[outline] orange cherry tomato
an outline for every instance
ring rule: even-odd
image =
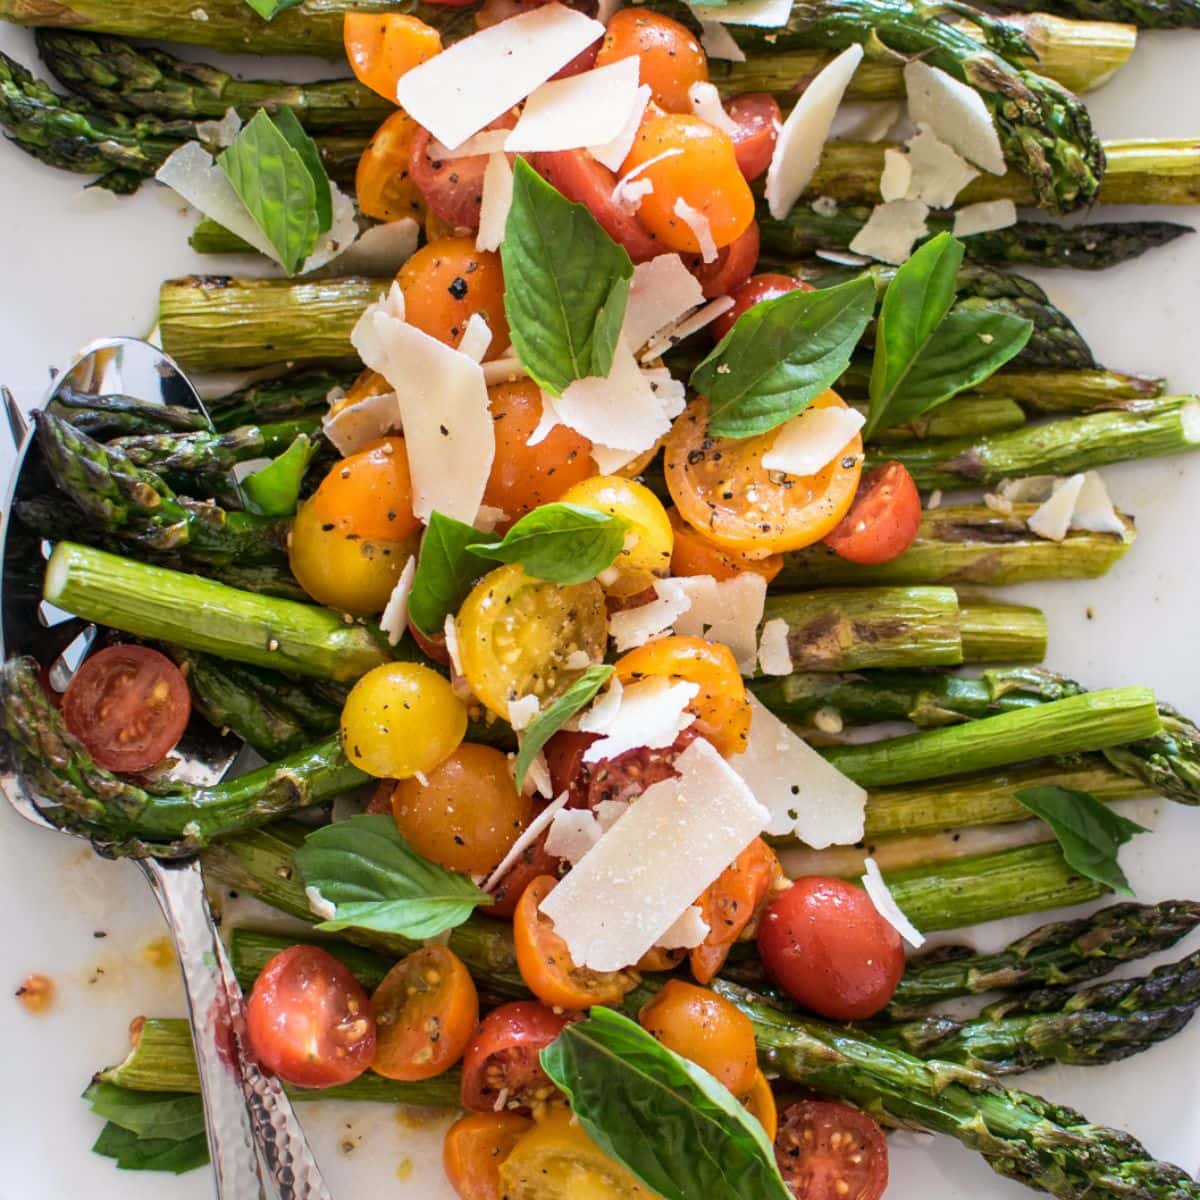
[[[406,112],[398,110],[386,119],[376,131],[359,160],[355,180],[355,191],[359,210],[365,215],[386,222],[407,218],[423,221],[426,213],[424,199],[411,177],[409,168],[411,144],[419,126]]]
[[[864,565],[874,565],[894,560],[911,546],[918,533],[922,510],[920,496],[912,477],[902,463],[892,461],[863,474],[854,503],[838,526],[824,539],[826,545],[842,558]]]
[[[442,1074],[462,1057],[479,1021],[479,1003],[475,985],[464,963],[445,946],[427,946],[405,957],[391,969],[370,998],[376,1021],[376,1044],[371,1066],[376,1073],[392,1079],[411,1081],[423,1080]]]
[[[405,540],[421,527],[412,510],[412,487],[404,438],[392,436],[373,443],[358,453],[348,456],[330,470],[310,501],[314,516],[343,536],[392,542]]]
[[[333,415],[369,397],[385,394],[393,389],[384,376],[370,369],[363,369],[342,397],[331,404],[329,412]]]
[[[728,135],[695,116],[669,114],[644,120],[622,169],[624,174],[644,165],[641,177],[652,183],[654,191],[642,199],[637,215],[642,224],[669,250],[692,254],[702,251],[701,243],[693,228],[676,209],[684,203],[706,220],[714,245],[719,249],[733,244],[754,221],[755,203],[750,189],[737,164],[734,146]]]
[[[774,1141],[778,1127],[778,1114],[774,1095],[769,1082],[761,1070],[758,1070],[748,1093],[741,1100],[746,1108],[761,1124],[769,1140]]]
[[[862,439],[856,434],[830,463],[812,476],[793,476],[765,469],[762,459],[774,444],[778,430],[740,440],[709,437],[707,402],[700,397],[676,420],[667,441],[664,459],[667,487],[681,516],[714,543],[758,557],[801,548],[822,539],[837,526],[853,501],[862,468]],[[829,390],[812,401],[813,407],[846,406],[837,394]]]
[[[745,571],[751,571],[761,575],[770,583],[782,569],[784,558],[777,554],[755,559],[735,551],[725,549],[708,540],[698,531],[684,521],[673,506],[667,511],[675,536],[670,573],[675,576],[710,575],[718,580],[728,580]]]
[[[396,85],[401,76],[440,52],[442,47],[440,35],[437,30],[413,16],[392,13],[346,13],[343,24],[343,37],[346,53],[356,77],[366,86],[394,104],[396,100]]]
[[[503,1200],[504,1191],[500,1176],[500,1167],[522,1135],[533,1127],[532,1120],[513,1112],[471,1113],[459,1119],[448,1129],[443,1146],[443,1167],[448,1180],[461,1200]]]
[[[731,1003],[712,991],[674,978],[667,982],[654,998],[641,1009],[637,1019],[643,1028],[671,1050],[706,1070],[738,1097],[748,1094],[754,1083],[757,1067],[754,1029],[749,1019]]]
[[[697,901],[709,930],[704,942],[690,952],[690,966],[694,977],[701,983],[708,984],[721,969],[733,944],[746,933],[784,876],[774,852],[761,838],[755,838],[704,892]]]
[[[775,148],[782,119],[780,106],[773,96],[765,93],[743,94],[733,99],[727,107],[727,114],[738,128],[731,133],[739,168],[747,181],[754,181],[767,170]]]
[[[689,256],[686,264],[701,286],[703,295],[709,299],[729,294],[745,282],[751,275],[758,262],[761,244],[760,230],[757,221],[752,221],[746,231],[731,244],[719,250],[716,260],[705,264],[700,255]]]
[[[541,505],[557,500],[571,487],[595,474],[590,441],[563,425],[558,425],[538,444],[531,446],[527,443],[542,418],[541,391],[532,380],[522,379],[489,387],[489,400],[496,437],[496,451],[483,499],[484,503],[502,509],[509,518],[498,526],[502,531],[522,515]]]
[[[710,327],[714,341],[719,341],[729,333],[740,316],[759,303],[776,298],[796,290],[813,290],[811,286],[786,274],[776,273],[760,273],[752,276],[729,293],[735,304],[711,323]]]
[[[517,905],[513,923],[514,943],[519,970],[527,986],[546,1006],[569,1010],[585,1010],[597,1004],[615,1006],[641,981],[637,971],[600,972],[575,965],[564,940],[554,932],[553,923],[538,910],[558,882],[552,876],[539,876],[528,885]]]
[[[700,690],[687,707],[696,717],[693,727],[696,733],[710,741],[722,755],[729,757],[745,750],[751,722],[751,711],[744,682],[732,653],[727,646],[697,637],[685,637],[675,635],[654,640],[623,655],[615,664],[617,676],[623,684],[654,676],[665,676],[673,680],[685,680],[699,685]]]
[[[692,110],[689,95],[690,85],[708,80],[707,57],[698,40],[686,26],[667,16],[641,8],[633,7],[618,10],[610,20],[595,65],[599,67],[633,56],[639,59],[641,82],[652,87],[652,102],[668,112],[690,114]]]

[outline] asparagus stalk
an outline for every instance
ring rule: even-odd
[[[108,443],[108,452],[117,451],[136,466],[150,468],[158,472],[224,472],[239,463],[262,457],[274,457],[287,449],[299,434],[311,435],[321,427],[321,412],[310,413],[267,424],[239,426],[222,433],[199,431],[182,434],[146,434],[118,438]]]
[[[1038,9],[1065,17],[1129,23],[1144,29],[1200,28],[1200,5],[1194,0],[1046,0],[1004,0],[996,6],[1004,10],[1028,12]]]
[[[81,432],[95,439],[104,440],[118,435],[165,434],[208,430],[209,426],[204,414],[196,409],[155,404],[120,395],[97,396],[78,393],[64,382],[47,407],[52,414],[68,422]]]
[[[882,429],[873,434],[873,441],[880,443],[905,442],[931,437],[938,438],[972,436],[1018,428],[1025,423],[1025,414],[1016,402],[1005,397],[973,397],[963,399],[954,397],[924,417],[904,425]],[[856,400],[851,404],[866,416],[868,406],[866,401]]]
[[[315,410],[327,407],[329,394],[335,388],[345,390],[354,382],[355,372],[336,372],[317,368],[290,372],[276,379],[265,380],[222,397],[205,401],[215,427],[224,432],[241,426],[294,420]]]

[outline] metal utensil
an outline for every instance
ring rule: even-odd
[[[218,1200],[259,1200],[264,1193],[272,1200],[332,1200],[280,1081],[264,1074],[246,1048],[244,1002],[208,904],[198,859],[138,860],[172,933],[188,1002]],[[100,630],[41,600],[42,572],[51,546],[29,534],[13,517],[14,506],[25,499],[53,494],[53,483],[33,446],[34,438],[10,391],[0,389],[17,456],[0,527],[0,655],[30,655],[48,670],[52,687],[63,691],[93,645]],[[55,381],[42,403],[47,406],[62,389],[91,396],[122,395],[206,412],[194,388],[172,360],[147,342],[118,337],[91,343]],[[170,778],[195,784],[215,783],[232,768],[243,746],[238,738],[218,732],[197,716],[176,748]],[[28,792],[7,764],[0,773],[0,789],[18,814],[35,824],[58,831],[39,811],[37,795]]]

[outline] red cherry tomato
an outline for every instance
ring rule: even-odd
[[[115,772],[139,772],[154,766],[176,745],[187,724],[191,709],[190,693],[183,675],[171,660],[157,651],[135,644],[118,644],[103,649],[86,660],[71,681],[61,700],[66,727],[81,741],[98,764]]]
[[[703,263],[699,255],[691,256],[686,259],[688,268],[701,284],[704,296],[710,299],[731,293],[750,277],[758,260],[760,248],[760,234],[757,222],[752,222],[743,234],[730,245],[720,250],[717,259],[707,264]]]
[[[496,1008],[483,1019],[463,1058],[461,1101],[464,1108],[479,1112],[494,1112],[501,1092],[507,1092],[506,1108],[527,1111],[536,1101],[548,1099],[556,1090],[539,1062],[539,1051],[554,1041],[568,1022],[567,1017],[536,1001],[515,1001]]]
[[[346,1083],[363,1073],[371,1064],[376,1042],[375,1020],[368,997],[346,966],[318,947],[299,945],[284,950],[269,962],[255,982],[247,1007],[247,1032],[253,1052],[264,1067],[296,1086],[320,1088]]]
[[[889,1174],[888,1152],[885,1137],[878,1123],[865,1113],[842,1103],[806,1100],[793,1104],[782,1114],[775,1142],[776,1159],[784,1179],[792,1193],[799,1200],[879,1200],[887,1186]]]
[[[835,1020],[863,1020],[876,1014],[888,1004],[904,971],[905,959],[899,934],[877,911],[865,890],[839,879],[814,876],[798,879],[768,905],[759,924],[758,945],[766,972],[794,999],[815,1012]]]
[[[728,333],[741,315],[760,302],[776,298],[795,290],[813,290],[810,285],[785,274],[763,273],[752,276],[729,293],[734,300],[734,306],[716,319],[711,326],[713,338],[718,341]]]
[[[639,747],[611,758],[589,763],[583,761],[583,753],[598,735],[567,731],[556,733],[546,745],[545,750],[553,791],[558,796],[564,789],[570,792],[569,807],[594,808],[605,800],[631,801],[637,798],[652,785],[679,776],[673,765],[680,754],[698,735],[691,729],[683,731],[671,746],[659,749]]]
[[[534,879],[545,875],[558,876],[562,868],[562,860],[548,852],[544,847],[548,833],[544,833],[520,854],[516,862],[504,875],[492,893],[494,903],[486,909],[487,915],[495,918],[511,920],[524,891]]]
[[[444,666],[450,666],[450,657],[444,633],[438,633],[432,636],[427,635],[416,626],[414,622],[410,619],[408,623],[409,632],[420,649],[428,658]]]
[[[753,181],[767,171],[777,141],[782,115],[780,107],[772,95],[761,93],[738,95],[727,107],[727,112],[738,128],[731,135],[734,145],[737,164],[746,180]]]
[[[665,252],[666,248],[650,233],[636,216],[628,213],[613,201],[612,192],[617,180],[613,173],[584,150],[555,151],[534,154],[532,164],[539,174],[570,200],[585,206],[609,236],[625,248],[634,262],[643,262]]]
[[[845,517],[824,540],[837,555],[854,563],[869,565],[891,561],[909,548],[917,536],[922,512],[919,492],[909,472],[901,463],[892,461],[862,475],[856,497]]]
[[[422,194],[430,211],[456,230],[478,231],[484,176],[489,155],[471,155],[450,159],[438,159],[431,151],[433,136],[423,127],[418,127],[410,148],[409,173],[412,182]],[[517,120],[510,112],[488,125],[489,130],[512,128]]]

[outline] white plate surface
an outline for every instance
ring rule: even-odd
[[[0,1097],[0,1200],[199,1200],[213,1194],[205,1171],[180,1177],[120,1172],[88,1151],[100,1125],[78,1098],[94,1069],[124,1056],[128,1020],[136,1014],[182,1015],[182,996],[173,968],[147,961],[164,930],[139,874],[131,865],[99,862],[78,842],[34,830],[0,807],[0,1058],[5,1068]],[[174,196],[154,187],[129,200],[80,188],[82,183],[0,145],[0,377],[28,404],[44,389],[49,365],[61,366],[79,346],[100,335],[145,333],[153,321],[157,284],[167,276],[221,268],[185,245],[191,222]],[[1112,467],[1105,472],[1118,505],[1138,516],[1140,540],[1104,581],[1023,587],[1020,598],[1043,605],[1051,620],[1050,666],[1096,687],[1145,683],[1194,716],[1200,712],[1200,648],[1196,598],[1200,593],[1200,457]],[[1119,368],[1166,375],[1175,391],[1200,391],[1197,320],[1200,315],[1200,236],[1105,273],[1042,273],[1039,278],[1085,332],[1102,361]],[[1134,1060],[1100,1069],[1062,1068],[1026,1076],[1022,1084],[1138,1134],[1157,1155],[1200,1173],[1200,1025]],[[315,1102],[301,1111],[335,1195],[453,1200],[439,1167],[441,1123],[416,1129],[388,1107]],[[1146,34],[1132,65],[1089,103],[1104,137],[1200,137],[1200,33]],[[894,1200],[1015,1198],[1029,1192],[990,1173],[979,1157],[947,1139],[900,1134],[892,1138]],[[1200,813],[1166,805],[1156,835],[1135,840],[1122,857],[1141,900],[1200,896],[1195,863],[1200,842]],[[57,984],[58,1002],[46,1016],[30,1017],[10,996],[29,972],[47,973]],[[995,946],[1040,922],[1031,918],[983,927],[973,935],[979,946]],[[0,25],[0,48],[33,63],[32,38]],[[1146,210],[1121,213],[1200,222],[1200,210]]]

